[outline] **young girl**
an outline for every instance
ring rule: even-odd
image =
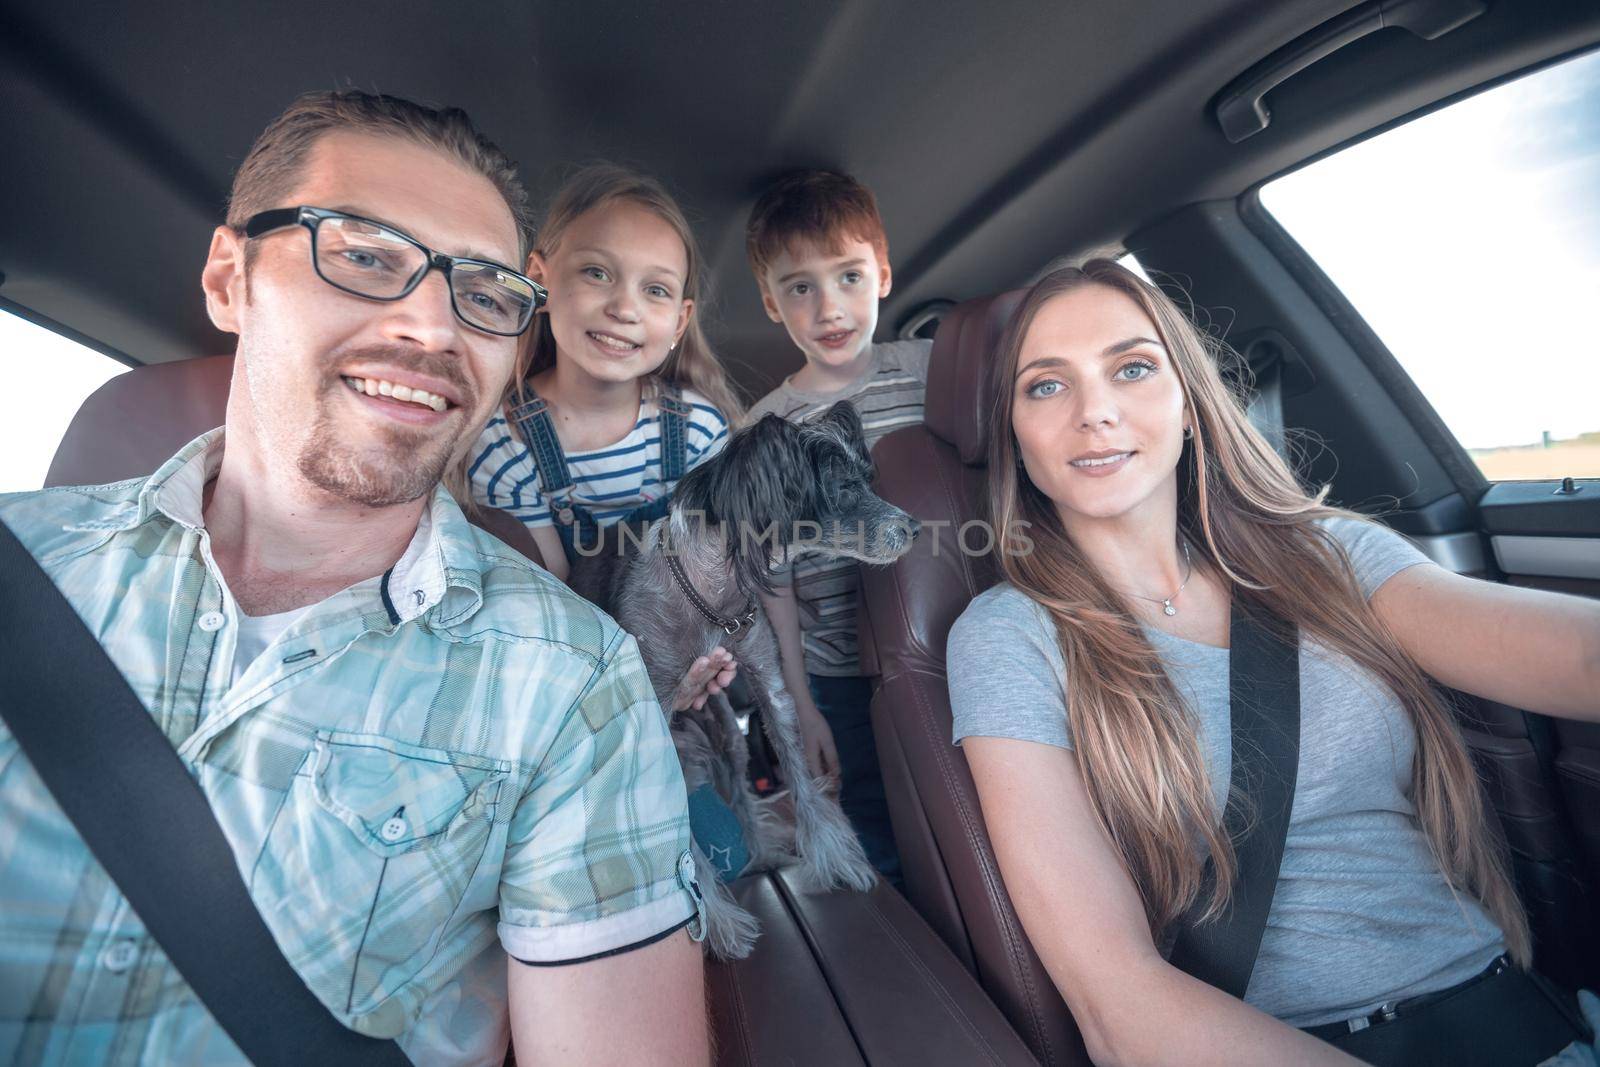
[[[551,571],[564,579],[577,552],[593,544],[600,530],[625,519],[645,521],[665,514],[673,486],[684,473],[720,450],[741,409],[694,315],[700,280],[697,244],[679,207],[659,183],[613,164],[595,164],[582,169],[561,187],[540,230],[527,272],[548,289],[548,301],[518,364],[505,410],[489,423],[470,456],[468,471],[474,501],[508,511],[530,528]]]
[[[612,164],[593,164],[572,175],[556,195],[529,260],[528,274],[548,289],[548,299],[520,359],[502,412],[489,422],[466,461],[472,501],[509,512],[528,526],[550,571],[566,581],[572,559],[596,544],[602,530],[624,520],[646,522],[665,515],[674,485],[685,473],[721,450],[742,409],[694,314],[700,286],[700,257],[689,224],[675,201],[658,182]],[[684,680],[702,704],[708,692],[691,683],[712,670],[710,694],[732,679],[732,659],[720,648]]]
[[[1003,532],[1026,520],[1033,551],[1000,554],[1007,582],[975,599],[950,633],[947,661],[956,737],[966,752],[1002,873],[1019,916],[1099,1063],[1354,1063],[1336,1045],[1376,1062],[1595,1063],[1576,1006],[1529,973],[1530,935],[1458,727],[1429,681],[1549,715],[1600,721],[1600,604],[1472,580],[1436,567],[1394,532],[1307,495],[1226,389],[1202,337],[1160,291],[1104,260],[1045,276],[1025,298],[993,362],[994,425],[988,461],[991,522]],[[1230,783],[1229,635],[1233,611],[1291,621],[1300,633],[1300,768],[1270,912],[1242,1001],[1169,965],[1156,946],[1174,936],[1191,904],[1218,915],[1239,880],[1232,841],[1218,826]],[[1583,994],[1591,1021],[1600,1004]],[[1205,890],[1208,859],[1217,890]]]

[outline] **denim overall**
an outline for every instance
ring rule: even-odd
[[[570,564],[583,552],[592,553],[599,548],[602,530],[589,508],[573,500],[574,485],[563,451],[549,415],[547,403],[529,388],[526,400],[510,410],[510,417],[528,445],[538,473],[541,491],[550,508],[554,526]],[[657,402],[660,428],[661,481],[669,487],[682,478],[686,467],[686,428],[692,405],[684,401],[677,386],[663,381],[658,383]],[[655,501],[638,506],[619,521],[629,523],[647,523],[668,514],[671,497],[670,492]]]

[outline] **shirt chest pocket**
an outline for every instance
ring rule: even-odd
[[[403,1027],[412,1001],[426,994],[414,981],[446,946],[446,939],[469,937],[459,927],[496,901],[477,876],[498,826],[511,763],[412,745],[379,736],[320,733],[289,789],[252,877],[252,893],[298,972],[331,1009],[354,1019],[382,1010],[383,1020],[368,1020],[363,1031],[387,1030],[390,1019]],[[463,900],[474,887],[485,900]]]

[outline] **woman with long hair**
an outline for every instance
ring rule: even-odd
[[[988,457],[990,518],[998,531],[1027,531],[999,554],[1006,582],[975,599],[950,633],[948,663],[956,736],[967,754],[1001,870],[1023,925],[1071,1010],[1096,1063],[1351,1063],[1330,1041],[1384,1018],[1418,1017],[1432,994],[1494,978],[1494,989],[1522,988],[1531,953],[1528,929],[1461,734],[1434,683],[1550,715],[1600,720],[1600,603],[1473,580],[1440,569],[1389,530],[1306,493],[1222,379],[1215,347],[1160,290],[1110,260],[1048,274],[1023,300],[992,365],[993,429]],[[1243,1001],[1175,969],[1161,955],[1186,913],[1217,920],[1238,883],[1233,843],[1221,824],[1230,779],[1229,636],[1233,610],[1293,623],[1299,634],[1301,724],[1298,780],[1271,911]],[[1531,1065],[1583,1032],[1573,1007],[1551,992],[1547,1027],[1524,1044]]]

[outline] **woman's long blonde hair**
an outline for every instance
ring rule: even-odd
[[[1093,284],[1130,297],[1150,318],[1184,391],[1192,434],[1178,467],[1178,526],[1195,556],[1223,576],[1237,602],[1297,623],[1302,633],[1368,670],[1395,694],[1416,729],[1411,798],[1431,849],[1451,887],[1477,899],[1502,929],[1513,958],[1526,967],[1532,954],[1526,919],[1510,879],[1502,841],[1489,825],[1477,775],[1449,707],[1362,596],[1344,550],[1317,520],[1353,514],[1323,504],[1326,491],[1307,496],[1288,464],[1251,424],[1218,370],[1226,349],[1198,331],[1166,295],[1114,261],[1099,259],[1046,275],[1029,291],[1000,343],[989,383],[993,417],[988,456],[990,517],[998,530],[1027,529],[1033,550],[997,553],[1007,580],[1051,612],[1066,665],[1067,716],[1078,762],[1095,816],[1118,850],[1140,892],[1153,936],[1161,938],[1201,893],[1205,855],[1215,865],[1216,891],[1203,909],[1206,919],[1221,914],[1236,875],[1233,846],[1216,820],[1195,721],[1123,599],[1108,586],[1067,534],[1053,503],[1025,476],[1012,426],[1015,377],[1024,338],[1040,307],[1055,297]]]
[[[704,291],[701,256],[691,226],[676,201],[657,180],[612,163],[598,162],[582,167],[562,184],[535,235],[534,250],[547,259],[555,252],[571,223],[589,211],[620,200],[645,208],[672,227],[684,244],[687,266],[683,297],[696,302],[682,337],[654,377],[695,390],[707,398],[733,426],[739,425],[745,407],[729,381],[723,365],[708,341],[700,324]],[[520,394],[529,378],[555,365],[556,345],[547,314],[538,316],[530,330],[530,337],[520,349],[511,384],[511,395]]]

